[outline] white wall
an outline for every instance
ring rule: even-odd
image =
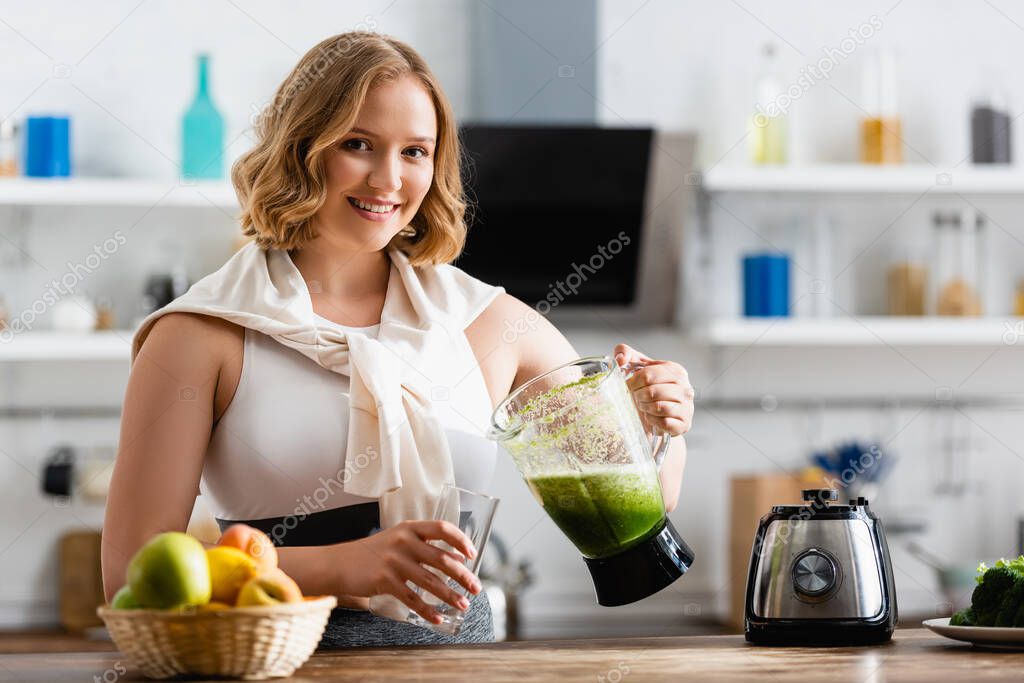
[[[792,104],[793,160],[812,162],[857,161],[857,123],[864,105],[859,73],[865,47],[886,44],[898,54],[899,88],[906,162],[954,165],[969,155],[969,113],[971,96],[992,81],[1009,93],[1014,115],[1024,107],[1024,83],[1017,77],[1016,66],[1024,56],[1020,25],[1024,23],[1024,12],[1012,3],[982,3],[965,0],[873,0],[855,3],[817,3],[806,0],[743,0],[739,2],[701,2],[696,0],[602,1],[601,34],[610,37],[600,49],[600,120],[613,124],[649,122],[662,127],[698,130],[703,164],[747,161],[746,123],[754,107],[754,83],[758,72],[762,45],[775,44],[785,85],[796,82],[802,69],[823,57],[827,48],[839,48],[850,31],[877,17],[882,26],[834,70],[829,79],[820,81]],[[1014,156],[1020,160],[1024,142],[1018,130]]]
[[[304,53],[325,37],[356,28],[370,28],[412,42],[429,61],[459,112],[467,100],[463,1],[445,0],[430,3],[371,1],[338,2],[310,1],[295,5],[263,1],[247,3],[156,0],[149,2],[111,2],[95,5],[52,0],[12,6],[4,11],[5,58],[0,65],[0,82],[4,83],[0,109],[6,117],[51,111],[72,113],[76,173],[173,179],[178,176],[180,119],[195,93],[195,53],[206,50],[212,57],[211,83],[214,100],[226,120],[231,159],[250,146],[244,134],[252,116],[273,97],[274,90]]]
[[[129,15],[134,3],[106,4],[98,10],[60,1],[5,9],[4,20],[54,58],[52,62],[3,25],[0,32],[13,57],[0,62],[0,109],[18,116],[55,107],[74,113],[76,156],[81,172],[174,179],[179,117],[192,95],[192,53],[205,46],[214,53],[213,89],[234,137],[242,133],[254,104],[265,102],[300,53],[322,38],[373,17],[378,29],[407,39],[426,55],[462,112],[468,99],[463,2],[377,2],[279,4],[245,3],[175,3],[152,0]],[[501,461],[494,488],[504,500],[497,527],[518,555],[531,558],[538,581],[525,598],[528,632],[545,635],[565,615],[607,623],[638,614],[648,619],[710,613],[724,606],[728,476],[737,472],[767,471],[804,464],[807,449],[851,437],[889,438],[900,460],[878,503],[885,519],[928,518],[931,523],[923,540],[940,554],[973,560],[1012,552],[1021,468],[1019,419],[1004,411],[971,411],[951,418],[976,446],[960,463],[969,465],[969,491],[959,498],[935,496],[943,465],[936,441],[951,417],[914,410],[826,412],[820,422],[802,412],[704,410],[699,404],[681,505],[672,518],[699,556],[692,572],[668,591],[633,608],[597,610],[583,563],[536,505],[508,461]],[[645,123],[698,130],[703,164],[744,158],[743,135],[758,47],[775,36],[735,3],[640,1],[600,3],[599,113],[606,124]],[[686,364],[703,396],[891,395],[905,390],[929,397],[939,385],[977,392],[1015,392],[1022,382],[1015,348],[940,350],[935,349],[809,350],[798,353],[757,348],[717,355],[684,343],[677,332],[625,329],[567,330],[580,353],[604,352],[620,340]],[[0,213],[0,289],[13,307],[36,296],[47,281],[117,228],[131,236],[123,250],[82,284],[89,293],[113,295],[122,327],[129,324],[145,273],[165,260],[160,244],[187,243],[193,278],[214,267],[229,252],[234,226],[220,211],[51,210]],[[927,3],[905,0],[885,20],[881,36],[891,37],[903,55],[907,139],[936,164],[959,161],[966,153],[966,95],[977,74],[994,64],[1009,86],[1024,87],[1010,78],[1023,48],[1015,27],[984,3]],[[116,446],[116,420],[42,422],[32,419],[0,424],[0,624],[19,625],[55,620],[55,543],[61,531],[101,523],[102,510],[84,505],[56,508],[39,496],[37,474],[46,450],[65,439],[85,448]],[[89,367],[32,365],[0,368],[2,400],[32,405],[72,402],[118,405],[126,374],[122,364]],[[883,15],[891,4],[748,3],[743,5],[810,57],[874,13]],[[854,158],[857,109],[822,83],[798,102],[792,117],[806,160],[849,160]],[[903,539],[891,539],[903,609],[930,611],[942,600],[929,570],[904,552]],[[852,204],[836,208],[841,227],[863,244],[895,217],[901,206]],[[871,282],[889,249],[884,239],[850,275],[858,312],[874,312],[880,304]],[[722,292],[713,304],[721,312],[735,310],[734,280],[726,261],[708,288]],[[790,208],[729,199],[728,207],[749,223]],[[856,98],[857,76],[851,62],[837,70],[832,82]],[[1020,246],[1004,235],[1005,279]],[[783,46],[781,56],[795,72],[806,60]],[[1019,235],[1012,204],[1000,214],[1009,232]],[[71,64],[70,78],[53,78],[56,63]],[[724,235],[740,234],[743,227],[722,222]],[[920,225],[924,217],[911,214],[906,225]],[[243,136],[231,150],[236,154],[247,144]]]

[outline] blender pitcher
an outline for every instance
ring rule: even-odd
[[[671,437],[663,434],[650,440],[644,430],[623,373],[611,357],[590,357],[570,362],[525,383],[501,402],[494,412],[488,437],[499,442],[513,459],[530,490],[546,512],[581,553],[592,577],[599,605],[623,605],[645,598],[672,583],[688,569],[695,555],[666,517],[658,471]]]

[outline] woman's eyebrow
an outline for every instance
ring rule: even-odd
[[[377,134],[362,128],[352,128],[350,132],[365,135],[372,137],[379,137]],[[425,142],[435,142],[435,138],[430,136],[421,136],[417,137],[411,137],[407,139],[408,141]]]

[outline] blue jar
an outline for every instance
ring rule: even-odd
[[[26,118],[24,158],[24,175],[31,177],[69,177],[71,173],[70,148],[70,118],[66,116],[30,116]]]
[[[744,317],[786,317],[790,315],[790,256],[779,253],[757,253],[743,256],[743,283]]]

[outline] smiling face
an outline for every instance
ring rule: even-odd
[[[326,200],[313,219],[319,238],[353,252],[372,252],[385,248],[395,235],[413,219],[429,189],[433,178],[437,117],[431,96],[416,77],[408,75],[376,85],[369,91],[352,129],[344,135],[325,153],[326,177]]]

